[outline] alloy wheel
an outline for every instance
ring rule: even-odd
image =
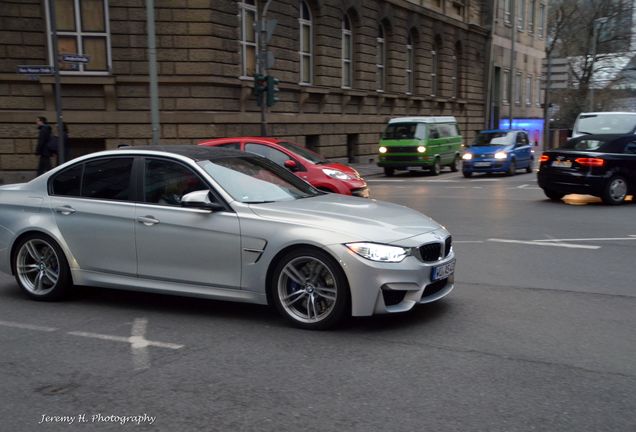
[[[59,281],[61,268],[60,264],[60,260],[53,246],[47,242],[39,238],[35,238],[27,241],[21,246],[17,254],[16,261],[16,274],[17,278],[24,289],[35,296],[45,296],[55,289]]]

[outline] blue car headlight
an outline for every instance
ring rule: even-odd
[[[508,155],[507,153],[503,151],[498,151],[500,152],[496,152],[494,156],[496,160],[497,159],[499,160],[503,159],[506,159]]]

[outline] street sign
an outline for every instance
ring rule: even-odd
[[[261,32],[265,32],[265,41],[267,44],[271,40],[274,30],[277,25],[277,20],[275,19],[264,20],[259,21],[260,26],[260,30]]]
[[[90,57],[85,55],[77,54],[62,54],[62,59],[64,62],[73,63],[82,63],[86,64],[90,61]]]
[[[48,65],[22,65],[17,67],[17,71],[21,74],[36,75],[51,75],[55,73],[54,68]]]

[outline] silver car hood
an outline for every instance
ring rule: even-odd
[[[299,225],[308,226],[328,232],[342,234],[342,241],[369,241],[385,243],[392,243],[439,229],[443,227],[429,217],[408,207],[371,199],[352,197],[336,194],[326,194],[317,197],[307,198],[290,201],[249,205],[250,209],[261,218]]]

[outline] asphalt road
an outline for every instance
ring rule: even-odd
[[[465,178],[453,172],[436,177],[409,174],[369,179],[373,197],[411,206],[442,222],[453,234],[458,258],[455,290],[444,300],[403,315],[355,319],[333,332],[310,332],[293,329],[267,307],[86,288],[68,302],[40,303],[26,300],[10,277],[0,275],[0,431],[135,430],[188,431],[503,431],[636,431],[636,284],[632,276],[636,253],[636,204],[610,208],[584,199],[578,205],[548,202],[536,185],[534,174]]]

